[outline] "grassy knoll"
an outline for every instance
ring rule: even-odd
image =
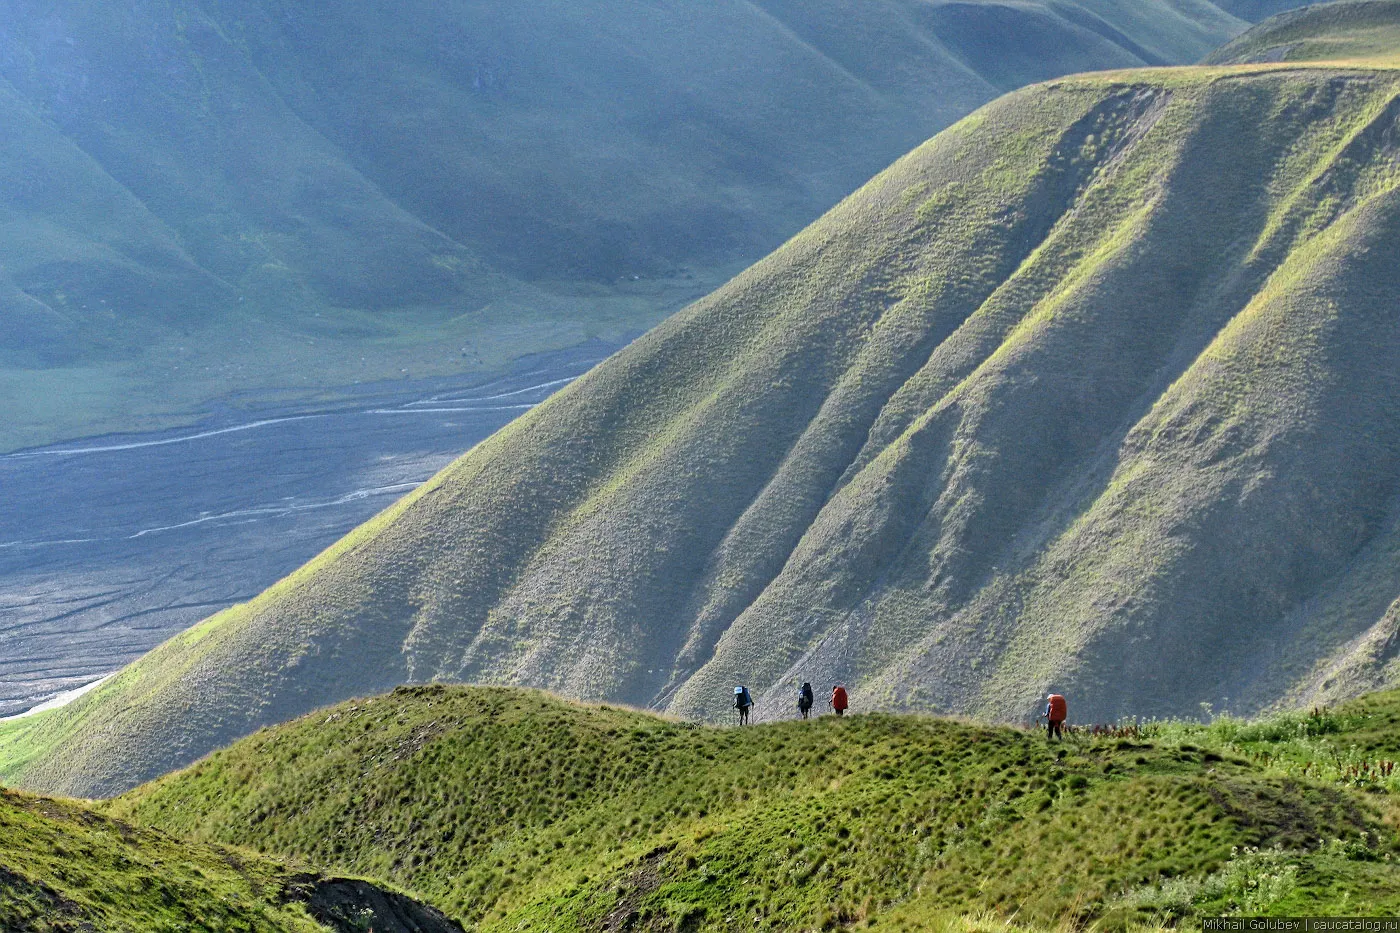
[[[656,4],[647,13],[599,0],[535,0],[507,5],[354,0],[311,12],[286,0],[224,0],[125,5],[84,0],[22,1],[0,41],[0,248],[0,451],[69,436],[187,420],[207,400],[250,389],[307,395],[353,382],[487,368],[605,330],[632,332],[650,326],[774,247],[909,147],[1017,83],[1080,70],[1193,61],[1246,25],[1203,0],[927,4],[910,0]]]
[[[210,933],[311,933],[326,930],[301,905],[286,903],[293,875],[282,864],[248,854],[178,842],[166,835],[106,819],[77,804],[0,790],[0,928],[15,933],[67,933],[84,929],[128,933],[203,931]]]
[[[569,696],[615,700],[701,719],[722,714],[732,684],[747,682],[767,705],[802,681],[850,684],[862,705],[1017,719],[1052,684],[1087,698],[1086,716],[1193,714],[1201,702],[1245,712],[1356,694],[1395,682],[1400,569],[1400,342],[1390,297],[1399,286],[1400,194],[1393,158],[1400,72],[1279,65],[1125,71],[1063,79],[1009,95],[931,139],[776,252],[471,451],[423,487],[260,596],[170,641],[68,708],[0,728],[0,775],[31,788],[81,795],[116,794],[254,729],[350,696],[432,679],[542,686]]]
[[[1376,64],[1390,66],[1400,65],[1400,4],[1392,0],[1340,0],[1340,2],[1324,3],[1276,16],[1253,28],[1213,53],[1206,61],[1211,64],[1237,64],[1271,62],[1343,62]]]
[[[8,933],[374,933],[461,933],[461,928],[439,912],[383,885],[362,879],[328,877],[243,850],[185,842],[163,833],[101,816],[80,802],[33,796],[0,788],[0,929]]]
[[[958,916],[1006,916],[1036,926],[1093,919],[1106,929],[1221,913],[1384,914],[1400,908],[1400,849],[1396,840],[1400,774],[1366,780],[1344,769],[1354,760],[1400,757],[1400,693],[1383,694],[1320,717],[1259,722],[1159,723],[1109,735],[1077,735],[1052,746],[1038,732],[884,713],[720,730],[605,706],[579,707],[525,690],[429,686],[346,703],[255,734],[197,764],[99,806],[110,815],[198,840],[235,843],[405,885],[456,919],[483,929],[686,929],[938,928]],[[1290,759],[1300,740],[1343,756],[1342,771]]]

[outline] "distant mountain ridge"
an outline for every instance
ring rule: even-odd
[[[236,389],[297,390],[503,364],[519,354],[649,326],[774,247],[908,148],[1006,89],[1072,71],[1194,61],[1245,25],[1203,0],[980,2],[725,0],[705,4],[559,0],[453,5],[356,0],[313,8],[286,0],[183,0],[118,4],[13,0],[0,5],[0,111],[8,131],[0,152],[0,405],[0,449],[149,424]]]
[[[1391,0],[1343,0],[1309,6],[1272,17],[1228,43],[1207,57],[1205,64],[1240,64],[1282,62],[1359,62],[1394,65],[1400,62],[1400,8]]]

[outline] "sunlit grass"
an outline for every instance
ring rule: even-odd
[[[244,853],[182,843],[165,835],[102,819],[78,804],[0,790],[0,930],[28,933],[68,933],[82,929],[112,933],[317,933],[326,929],[313,921],[300,905],[284,903],[284,893],[292,879],[292,870],[283,864]]]
[[[575,707],[529,691],[417,686],[323,710],[286,726],[264,730],[190,768],[101,806],[111,814],[200,840],[235,843],[401,884],[481,929],[587,929],[620,910],[663,928],[723,929],[726,917],[760,929],[1006,921],[1047,927],[1071,921],[1109,930],[1171,922],[1211,912],[1330,911],[1340,903],[1382,911],[1400,897],[1395,835],[1386,825],[1392,790],[1258,762],[1258,750],[1286,753],[1305,717],[1287,716],[1256,722],[1164,723],[1081,731],[1053,745],[1040,733],[915,716],[865,715],[734,729],[691,725],[605,705]],[[1334,741],[1400,742],[1400,730],[1382,717],[1400,713],[1400,694],[1387,694],[1335,714]]]

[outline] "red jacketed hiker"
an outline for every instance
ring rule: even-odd
[[[1067,701],[1062,695],[1052,693],[1047,696],[1047,706],[1044,714],[1048,722],[1048,730],[1047,739],[1063,737],[1062,728],[1067,715]]]
[[[831,705],[837,716],[843,716],[845,711],[849,705],[847,692],[843,685],[837,685],[833,687],[831,699]]]

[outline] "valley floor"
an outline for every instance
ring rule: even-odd
[[[229,605],[251,598],[432,475],[468,448],[577,377],[621,345],[593,340],[564,351],[530,356],[502,375],[345,387],[340,402],[314,406],[260,405],[224,411],[190,428],[132,435],[110,435],[0,456],[0,718],[110,674],[171,635]]]
[[[471,307],[461,305],[369,314],[340,310],[300,314],[284,308],[233,316],[168,335],[126,355],[39,368],[0,364],[0,452],[12,452],[100,434],[166,430],[198,424],[211,410],[250,411],[273,407],[308,407],[353,401],[363,385],[439,380],[472,381],[517,369],[532,356],[561,352],[596,340],[618,346],[715,288],[741,268],[733,265],[706,272],[601,285],[563,282],[555,291],[536,289],[524,297],[509,292]]]

